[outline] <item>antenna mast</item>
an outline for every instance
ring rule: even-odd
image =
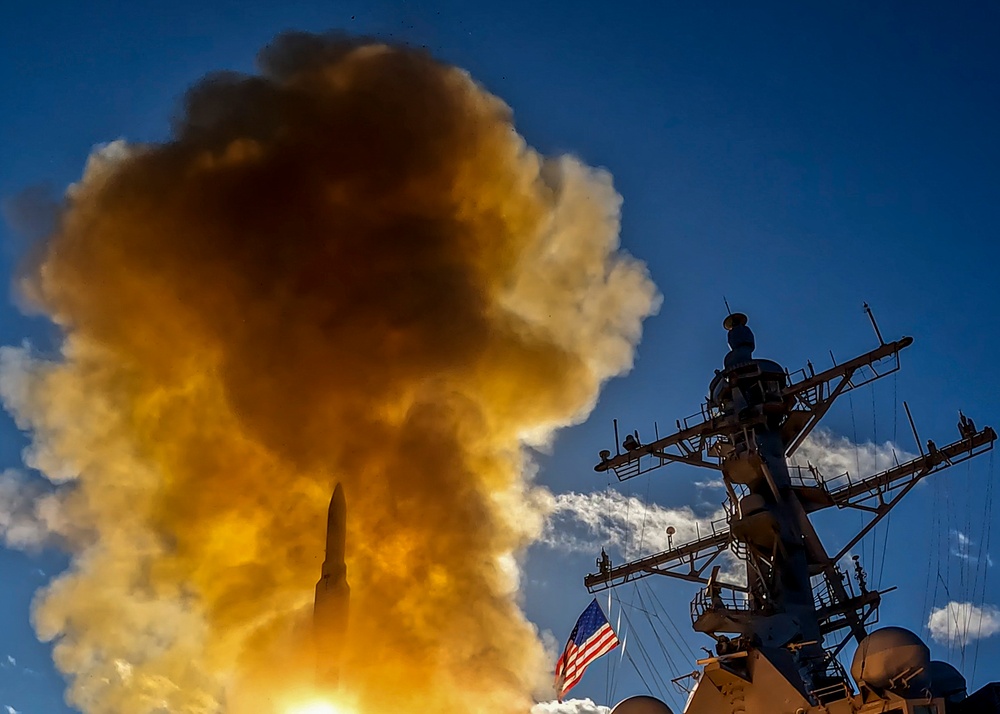
[[[823,475],[814,468],[789,465],[786,459],[792,456],[839,396],[899,370],[901,351],[913,343],[908,336],[886,344],[867,303],[864,307],[880,343],[875,349],[817,374],[812,367],[790,374],[777,362],[754,357],[755,338],[743,313],[729,313],[724,322],[730,350],[710,384],[709,395],[699,414],[677,422],[677,432],[645,444],[628,435],[624,450],[602,451],[596,472],[613,471],[620,481],[678,462],[720,471],[729,496],[725,517],[711,524],[711,532],[661,552],[615,566],[604,558],[598,571],[586,576],[584,583],[591,593],[651,575],[665,575],[705,585],[692,602],[693,629],[711,635],[721,646],[734,651],[751,647],[794,648],[804,680],[818,682],[828,675],[832,660],[851,638],[861,642],[885,591],[870,590],[860,563],[855,564],[855,584],[837,564],[923,478],[992,449],[997,436],[990,426],[979,430],[962,414],[959,439],[939,448],[930,440],[918,457],[873,475]],[[872,516],[865,526],[831,557],[810,521],[810,514],[833,506],[864,511]],[[746,585],[723,582],[715,562],[727,549],[746,563]],[[844,629],[848,635],[825,647],[824,639]]]

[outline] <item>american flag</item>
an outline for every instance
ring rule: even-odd
[[[555,689],[560,703],[568,691],[578,683],[588,665],[597,658],[618,646],[619,641],[616,635],[595,598],[580,616],[556,665],[555,672]]]

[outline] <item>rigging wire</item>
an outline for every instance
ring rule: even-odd
[[[954,529],[954,517],[955,517],[950,489],[945,489],[944,497],[945,507],[945,518],[946,530],[944,534],[944,557],[945,582],[949,587],[952,582],[951,575],[951,540]],[[949,655],[953,654],[954,646],[954,638],[949,637]],[[950,590],[946,590],[946,594],[950,603],[952,600]],[[958,624],[956,619],[956,628]]]
[[[673,678],[679,677],[682,673],[674,661],[653,622],[644,600],[642,593],[637,584],[636,587],[639,600],[642,607],[642,612],[646,615],[646,620],[661,651]]]
[[[643,514],[640,526],[639,543],[636,551],[636,555],[641,557],[643,553],[645,530],[645,527],[649,509],[649,499],[651,480],[648,476],[646,482],[647,487],[645,497],[643,504]]]
[[[853,400],[853,394],[849,392],[848,399],[850,410],[852,429],[852,442],[854,447],[856,464],[855,479],[861,478],[860,459],[860,455],[857,430]],[[864,511],[859,511],[859,514],[862,531],[866,525]],[[866,557],[865,548],[865,544],[863,540],[860,545],[862,557]]]
[[[889,533],[891,529],[891,509],[885,516],[884,523],[876,527],[873,537],[873,553],[872,568],[876,570],[877,574],[875,578],[876,588],[881,590],[884,574]],[[876,390],[876,382],[871,383],[872,400],[873,444],[874,448],[873,452],[876,462],[874,467],[877,473],[885,468],[891,468],[891,464],[878,464],[879,447]],[[882,540],[881,553],[876,557],[879,529],[882,534]]]
[[[646,517],[648,513],[648,509],[644,503],[643,519],[641,529],[641,538],[644,538],[644,526]],[[631,535],[630,520],[627,514],[626,516],[627,542],[631,541]],[[631,591],[631,597],[628,605],[631,609],[634,605],[636,594],[636,589],[634,586]],[[644,648],[640,639],[634,636],[633,639],[637,640],[637,645],[640,649],[640,654],[645,654]],[[646,477],[647,489],[647,495],[646,499],[648,502],[648,496],[650,481],[649,476]],[[629,495],[627,509],[626,513],[628,514],[631,504],[631,495]],[[630,629],[635,633],[635,629],[631,624],[626,614],[626,620],[629,624]]]
[[[611,692],[613,668],[613,657],[606,658],[605,675],[605,701],[611,701]],[[612,605],[612,591],[609,589],[608,596],[607,618],[610,625],[613,614]],[[620,630],[620,621],[619,626],[613,630],[618,637]],[[624,640],[625,634],[622,633],[620,640],[624,649]]]
[[[898,372],[894,372],[892,377],[893,393],[893,415],[892,430],[891,449],[893,460],[898,465],[898,459],[896,455],[898,419],[899,406],[898,399]],[[887,515],[886,532],[886,536],[883,545],[883,562],[880,571],[879,587],[881,587],[882,581],[882,574],[884,574],[884,559],[887,548],[888,532],[891,527],[891,512]]]
[[[971,490],[972,468],[972,463],[970,459],[967,463],[966,488],[960,490],[966,493],[966,502],[963,509],[966,514],[965,530],[955,534],[955,541],[954,550],[948,555],[957,555],[960,560],[959,566],[960,590],[961,601],[971,603],[975,601],[977,584],[973,584],[970,598],[969,581],[972,576],[971,570],[973,565],[971,552],[972,524],[972,507],[968,500],[968,495]],[[961,655],[960,665],[963,670],[965,663],[966,649],[969,639],[971,618],[973,614],[971,606],[967,611],[960,632],[960,641]],[[978,559],[975,563],[975,576],[978,581]]]
[[[894,445],[897,443],[897,438],[898,410],[899,412],[897,385],[898,372],[893,372],[893,407],[894,405],[893,414],[893,435],[892,440]]]
[[[625,502],[626,502],[625,521],[625,534],[623,548],[623,557],[626,562],[630,557],[631,534],[630,521],[631,499],[632,484],[630,480],[626,485]]]
[[[642,642],[641,638],[633,637],[634,643],[651,675],[651,678],[656,686],[657,692],[661,698],[666,699],[666,692],[670,691],[657,668],[653,664],[652,660]],[[635,633],[636,629],[629,616],[627,610],[623,609],[622,612],[631,631]],[[640,678],[647,687],[648,692],[653,693],[644,679],[640,674]],[[626,656],[631,660],[631,655],[627,654]]]
[[[670,617],[669,613],[657,596],[652,588],[647,586],[649,594],[665,617],[667,622],[677,635],[678,640],[686,649],[692,660],[696,660],[698,656],[691,646],[684,637],[680,629],[674,620]]]
[[[939,480],[934,479],[934,497],[928,503],[930,514],[931,527],[928,531],[927,540],[927,554],[928,558],[925,582],[923,606],[921,612],[926,613],[929,607],[937,603],[937,582],[935,578],[933,593],[931,593],[931,574],[939,546],[940,526],[940,520],[939,509],[935,506],[939,501],[939,490],[940,484]],[[940,577],[939,558],[935,568]],[[929,620],[924,628],[929,629]]]
[[[611,529],[613,510],[611,480],[611,469],[605,470],[606,483],[605,496],[607,531],[605,541],[605,548],[610,547],[613,537]],[[617,670],[610,658],[606,667],[606,701],[610,701]],[[608,599],[608,613],[609,623],[612,616],[612,597],[613,591],[609,590]]]
[[[881,589],[882,584],[887,548],[887,544],[889,532],[891,525],[891,510],[886,514],[885,523],[885,527],[883,530],[883,540],[878,571],[878,573],[876,589]]]
[[[623,650],[623,654],[632,666],[646,690],[647,692],[652,693],[652,690],[642,672],[636,663],[630,652]],[[627,615],[626,617],[626,622],[628,623]],[[629,629],[631,630],[631,625],[629,625]]]
[[[610,702],[614,699],[617,689],[620,662],[624,659],[628,644],[628,638],[631,631],[626,624],[624,630],[622,627],[622,604],[616,590],[609,588],[609,612],[612,608],[610,603],[614,600],[618,607],[616,629],[615,627],[616,635],[620,633],[621,651],[616,661],[612,662],[613,658],[609,658],[609,669],[610,673],[609,682],[606,692],[606,701]]]
[[[985,536],[981,541],[981,552],[985,551],[985,558],[983,558],[983,584],[979,603],[980,615],[977,631],[976,643],[974,648],[972,672],[969,682],[970,686],[974,683],[978,661],[980,642],[982,637],[983,611],[986,594],[988,569],[990,557],[989,553],[992,524],[992,509],[994,473],[994,453],[991,449],[990,454],[988,478],[984,508],[984,516]]]
[[[872,418],[872,457],[873,463],[872,467],[876,473],[881,470],[878,458],[877,417],[876,408],[876,387],[874,381],[869,384],[869,388],[871,396]],[[872,549],[872,554],[870,566],[876,587],[880,586],[881,578],[881,572],[877,567],[876,551],[878,541],[879,531],[884,529],[884,525],[880,523],[875,526],[871,535]]]

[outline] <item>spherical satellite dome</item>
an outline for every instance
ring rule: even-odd
[[[931,661],[929,668],[929,675],[931,682],[930,688],[933,696],[945,698],[949,702],[959,701],[967,697],[967,683],[965,677],[952,665],[943,661]]]
[[[874,631],[861,641],[854,656],[851,668],[851,675],[859,685],[864,684],[870,687],[880,689],[894,688],[902,684],[902,680],[909,680],[913,677],[912,684],[926,683],[926,676],[930,663],[929,649],[915,633],[901,627],[887,627]]]
[[[612,709],[611,714],[673,714],[669,706],[660,700],[650,696],[642,695],[627,698],[619,703]]]

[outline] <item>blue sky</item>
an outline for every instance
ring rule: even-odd
[[[659,315],[647,321],[634,372],[609,384],[591,420],[560,434],[551,452],[539,455],[539,481],[557,493],[600,489],[608,481],[590,470],[599,449],[612,447],[611,418],[643,431],[695,412],[725,351],[723,297],[750,316],[760,353],[795,369],[810,359],[818,366],[868,349],[876,343],[860,305],[871,302],[885,336],[913,335],[901,373],[842,401],[824,422],[835,434],[859,441],[892,439],[914,450],[899,403],[908,400],[923,437],[950,442],[959,407],[981,424],[998,424],[997,320],[1000,217],[1000,51],[995,43],[1000,7],[983,1],[949,8],[939,3],[704,3],[670,4],[389,2],[7,3],[0,15],[0,196],[42,184],[57,192],[78,177],[93,145],[120,137],[136,141],[163,139],[184,88],[209,70],[252,70],[255,52],[281,29],[340,29],[425,46],[441,59],[460,65],[512,107],[519,132],[542,153],[570,152],[611,171],[624,200],[622,244],[647,264],[665,299]],[[880,621],[917,629],[927,622],[929,608],[968,596],[973,570],[953,531],[979,544],[995,519],[981,512],[992,463],[986,457],[941,475],[914,492],[893,515],[881,583],[901,588],[886,598]],[[61,682],[29,626],[30,593],[64,564],[57,553],[0,552],[0,703],[28,713],[62,713]],[[523,584],[527,615],[562,641],[589,598],[581,584],[597,553],[567,553],[541,543],[530,550]],[[667,508],[691,504],[699,515],[711,512],[722,495],[693,485],[706,475],[677,467],[621,488]],[[976,666],[976,685],[1000,674],[999,636],[960,648],[934,645],[934,654]],[[0,310],[0,343],[51,342],[52,330],[39,320],[23,317],[9,300]],[[603,663],[574,692],[603,702],[642,689],[642,683],[625,661],[612,689]],[[693,585],[653,582],[654,591],[695,650],[710,643],[686,632]],[[25,440],[5,416],[0,426],[0,467],[18,467]],[[823,534],[839,544],[858,516],[844,516],[850,523],[822,520]],[[2,273],[10,276],[18,242],[5,225]],[[986,602],[1000,606],[997,575],[986,566]],[[880,561],[884,531],[859,550]],[[673,658],[694,667],[681,646]]]

